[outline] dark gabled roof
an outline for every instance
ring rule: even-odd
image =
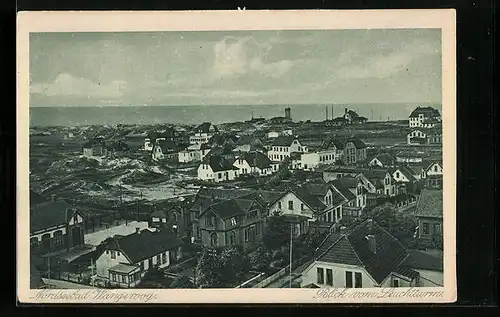
[[[132,263],[136,263],[143,260],[150,258],[168,250],[171,250],[180,246],[183,244],[182,240],[176,237],[172,231],[168,230],[152,231],[147,229],[125,236],[113,237],[113,242],[108,247],[108,249],[115,249],[120,250],[129,258]]]
[[[405,266],[415,269],[420,269],[425,270],[438,271],[443,272],[443,258],[436,255],[431,254],[425,251],[419,250],[407,250],[410,255],[404,262]]]
[[[388,170],[382,169],[367,169],[360,172],[368,179],[371,181],[374,180],[381,180],[385,178],[388,173],[390,174]]]
[[[247,213],[251,208],[254,202],[253,199],[236,198],[236,199],[225,200],[212,205],[206,210],[210,210],[216,214],[222,219],[225,220],[238,215],[243,215]]]
[[[358,118],[359,116],[356,112],[352,110],[348,110],[345,114],[347,114],[351,115],[352,118],[355,119],[353,118]]]
[[[210,155],[206,157],[205,157],[202,164],[206,164],[210,166],[213,172],[225,171],[230,170],[237,170],[238,168],[233,165],[230,161],[221,156],[217,155]]]
[[[330,181],[330,183],[343,197],[349,201],[355,199],[356,197],[349,189],[351,184],[346,181],[348,180],[344,179],[337,179]],[[351,179],[356,180],[356,184],[357,183],[357,179],[353,178]]]
[[[311,194],[307,189],[307,188],[296,186],[294,186],[290,191],[293,193],[301,200],[312,209],[315,211],[321,211],[326,207],[322,200]]]
[[[333,148],[334,146],[338,149],[344,149],[346,145],[350,142],[352,142],[357,149],[359,149],[366,148],[366,144],[360,139],[356,137],[349,138],[341,137],[330,137],[323,141],[323,142],[321,146],[322,149],[326,149]]]
[[[272,143],[273,146],[290,146],[297,138],[293,136],[285,135],[281,135],[274,139]]]
[[[372,159],[372,160],[376,158],[377,159],[385,166],[391,165],[394,164],[394,159],[390,154],[386,153],[382,153],[377,155]]]
[[[402,165],[391,169],[391,173],[392,175],[397,171],[401,172],[410,182],[415,182],[416,180],[414,176],[413,175],[413,171],[409,168],[405,166]]]
[[[423,189],[420,194],[417,204],[415,212],[415,217],[425,217],[438,218],[443,219],[443,191],[435,189]]]
[[[415,109],[414,109],[410,115],[410,117],[417,117],[421,114],[422,114],[426,117],[440,117],[440,114],[438,110],[434,108],[429,106],[427,107],[420,107],[420,106]]]
[[[154,147],[160,146],[159,147],[161,148],[162,152],[175,152],[179,150],[179,147],[177,143],[171,140],[160,140],[156,142],[155,143]]]
[[[68,222],[71,215],[72,211],[70,211],[70,205],[64,201],[60,200],[55,201],[52,200],[30,207],[30,232],[32,232],[56,226],[64,224]]]
[[[320,261],[358,266],[363,267],[378,284],[382,283],[389,274],[398,270],[402,263],[408,255],[404,246],[394,237],[374,222],[368,219],[356,226],[347,234],[336,233],[332,234],[321,244],[317,253],[317,260]],[[376,243],[376,251],[374,254],[370,249],[366,236],[370,234],[374,235]]]
[[[335,122],[342,123],[346,123],[348,120],[343,117],[337,117],[332,120],[330,121]]]
[[[315,196],[324,197],[330,188],[331,188],[329,184],[320,179],[321,180],[316,180],[310,181],[304,184],[303,186],[308,190],[311,195]]]
[[[243,159],[252,167],[256,167],[260,169],[270,168],[272,163],[270,159],[264,154],[260,152],[247,152],[239,156],[239,158]]]
[[[213,126],[214,130],[214,131],[218,131],[217,127],[212,125],[210,122],[205,122],[201,124],[195,129],[195,132],[200,133],[209,133],[210,131],[210,127]]]

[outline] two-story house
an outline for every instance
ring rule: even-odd
[[[420,145],[424,144],[437,145],[442,144],[442,132],[441,123],[428,127],[421,127],[413,128],[407,135],[407,145]]]
[[[209,122],[205,122],[201,124],[194,130],[194,134],[189,137],[189,140],[190,144],[201,144],[209,142],[214,135],[219,132],[217,127],[213,125]]]
[[[322,222],[331,223],[335,223],[339,221],[342,217],[343,209],[343,205],[347,202],[346,198],[342,195],[330,184],[325,182],[321,179],[317,180],[314,180],[302,185],[311,195],[316,197],[323,202],[325,206],[324,211],[317,213],[317,219]]]
[[[405,262],[409,255],[403,245],[394,237],[370,219],[368,219],[346,232],[331,233],[318,248],[313,262],[300,273],[299,282],[302,287],[313,285],[317,288],[362,288],[385,287],[411,287],[419,285],[419,273],[408,266]]]
[[[111,241],[107,244],[99,256],[96,261],[96,271],[98,278],[104,280],[112,287],[127,288],[134,287],[139,284],[141,280],[149,269],[155,267],[160,269],[167,267],[178,260],[180,256],[180,247],[184,244],[181,240],[175,236],[171,230],[164,229],[152,231],[145,229],[126,236],[114,236]]]
[[[178,144],[171,140],[159,140],[157,139],[154,144],[153,147],[152,152],[151,154],[154,161],[166,159],[177,159],[179,151],[182,149]]]
[[[443,235],[443,191],[438,189],[423,189],[419,196],[414,214],[418,224],[418,238],[425,239],[434,239],[432,238],[442,239]]]
[[[269,147],[267,154],[270,160],[276,162],[281,162],[286,159],[290,157],[291,153],[308,153],[308,147],[302,143],[299,139],[293,136],[280,136],[275,138]]]
[[[221,182],[235,180],[238,175],[238,169],[233,163],[221,156],[217,155],[207,155],[203,160],[199,166],[197,171],[198,179],[205,181],[216,182]]]
[[[427,160],[422,163],[425,163],[424,171],[423,175],[425,180],[425,187],[430,188],[438,188],[436,189],[442,188],[443,184],[443,168],[441,160]]]
[[[420,127],[424,127],[424,121],[429,127],[429,123],[434,122],[441,122],[441,116],[438,110],[430,106],[426,107],[420,107],[420,106],[413,110],[409,117],[409,128]]]
[[[394,167],[390,169],[391,174],[396,186],[396,194],[401,195],[399,194],[412,193],[417,191],[418,185],[418,181],[414,176],[412,170],[403,165],[399,165],[401,166]]]
[[[262,176],[271,175],[274,171],[272,162],[264,153],[258,152],[246,152],[238,156],[237,156],[233,165],[238,168],[239,175],[252,174]]]
[[[362,179],[364,184],[368,184],[365,187],[368,192],[370,193],[388,196],[393,196],[397,195],[395,183],[389,170],[385,169],[365,169],[367,170],[362,170],[358,176]]]
[[[81,213],[64,201],[60,200],[50,200],[30,207],[30,253],[35,254],[44,254],[67,250],[84,245],[84,217]]]
[[[95,139],[89,141],[82,146],[83,150],[83,155],[86,157],[99,157],[106,156],[108,151],[106,145],[104,141],[99,139]]]
[[[336,156],[336,160],[341,160],[347,165],[356,163],[361,161],[366,160],[366,144],[360,139],[356,137],[349,138],[333,137],[334,138],[329,138],[323,142],[323,147],[335,148],[337,152]]]
[[[189,231],[186,229],[189,225],[189,219],[184,219],[190,215],[185,212],[186,207],[183,201],[164,200],[166,201],[156,202],[152,207],[153,211],[151,214],[150,226],[153,228],[162,228],[171,230],[175,233],[176,237],[181,238],[187,236]]]
[[[391,154],[386,153],[382,153],[377,155],[376,155],[368,162],[368,166],[375,167],[380,167],[385,168],[394,166],[395,162],[395,158],[390,155]]]
[[[264,202],[256,194],[250,194],[245,196],[231,199],[213,200],[198,214],[198,227],[201,243],[202,245],[212,247],[239,245],[246,249],[254,246],[261,241],[266,227],[266,220],[268,212]]]
[[[337,179],[330,182],[329,183],[334,189],[343,199],[343,205],[341,211],[340,218],[347,217],[351,217],[355,218],[361,216],[363,210],[367,205],[367,192],[363,185],[362,181],[356,177],[345,177],[343,178]]]

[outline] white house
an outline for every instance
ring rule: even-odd
[[[206,181],[217,182],[221,182],[234,180],[238,175],[238,168],[235,166],[228,160],[221,156],[217,155],[208,155],[202,162],[199,166],[197,171],[198,179]]]
[[[324,211],[317,213],[317,219],[324,222],[331,223],[336,223],[342,219],[343,206],[347,201],[331,184],[327,183],[322,180],[316,180],[308,183],[304,185],[310,195],[317,197],[325,206]]]
[[[291,156],[291,153],[308,153],[308,148],[299,141],[296,137],[292,136],[278,136],[272,143],[267,154],[270,160],[277,162],[280,162]]]
[[[260,176],[271,175],[275,170],[273,165],[270,159],[264,154],[260,152],[247,152],[237,157],[233,165],[238,168],[240,174],[256,174]]]
[[[218,131],[217,127],[213,125],[209,122],[205,122],[201,124],[195,129],[193,136],[192,134],[189,139],[190,144],[200,144],[207,143],[211,139],[214,134],[218,133]]]
[[[432,127],[437,123],[441,122],[441,116],[438,110],[432,107],[420,107],[420,106],[413,110],[409,117],[409,128],[420,127]]]
[[[178,155],[178,161],[181,163],[198,162],[202,160],[210,150],[210,146],[206,143],[201,144],[197,143],[198,144],[193,144],[184,150],[180,151]]]
[[[337,154],[338,152],[336,148],[332,148],[328,149],[319,150],[311,153],[306,153],[301,155],[301,165],[302,169],[307,170],[314,170],[318,165],[323,164],[332,164],[336,162],[339,158]]]
[[[269,139],[278,138],[280,135],[280,133],[276,131],[271,131],[267,133],[267,138]]]
[[[443,258],[442,254],[434,254],[430,252],[426,251],[418,250],[407,250],[410,255],[406,260],[405,264],[413,269],[419,273],[419,280],[418,287],[440,287],[444,286],[443,262]]]
[[[140,282],[147,270],[153,267],[162,268],[169,266],[172,262],[176,261],[180,255],[180,246],[184,243],[174,235],[172,231],[168,230],[161,230],[151,231],[147,229],[125,236],[117,236],[113,237],[111,242],[107,243],[103,251],[96,261],[96,272],[98,278],[107,282],[112,286],[125,288],[134,287]]]
[[[385,287],[403,287],[418,286],[419,273],[404,263],[408,255],[405,247],[394,237],[370,219],[368,219],[348,232],[331,233],[317,249],[314,261],[301,272],[299,279],[300,287],[309,287],[313,285],[318,288],[362,288]],[[383,261],[384,265],[380,265]]]
[[[168,140],[162,140],[156,139],[155,143],[152,150],[152,159],[156,161],[157,160],[162,160],[166,158],[175,158],[178,154],[179,147],[178,146],[174,141]]]

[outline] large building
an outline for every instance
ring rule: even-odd
[[[273,140],[270,146],[267,154],[270,160],[274,162],[281,162],[291,156],[292,153],[308,153],[308,147],[302,144],[299,139],[293,136],[280,136]]]
[[[421,127],[432,128],[437,124],[441,122],[441,116],[438,110],[432,107],[420,107],[420,106],[413,110],[409,117],[409,128]]]

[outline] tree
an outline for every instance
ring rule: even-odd
[[[194,284],[188,277],[184,276],[178,276],[180,277],[176,277],[172,282],[171,281],[170,288],[189,289],[195,288],[195,286]]]
[[[269,217],[267,230],[263,237],[263,242],[265,246],[268,250],[275,250],[280,248],[288,242],[289,242],[290,230],[290,225],[286,222],[282,216],[277,215],[273,215]]]
[[[271,255],[268,251],[264,245],[260,245],[255,251],[249,254],[249,256],[250,266],[254,269],[258,271],[263,271],[269,268],[269,267],[271,260]]]
[[[240,246],[230,246],[232,247],[220,248],[207,248],[203,249],[198,262],[196,270],[197,274],[197,284],[203,288],[218,288],[233,287],[242,282],[250,268],[250,261],[243,251]]]
[[[138,288],[168,288],[169,283],[166,279],[163,273],[156,267],[150,267],[146,272],[144,276],[138,286]]]

